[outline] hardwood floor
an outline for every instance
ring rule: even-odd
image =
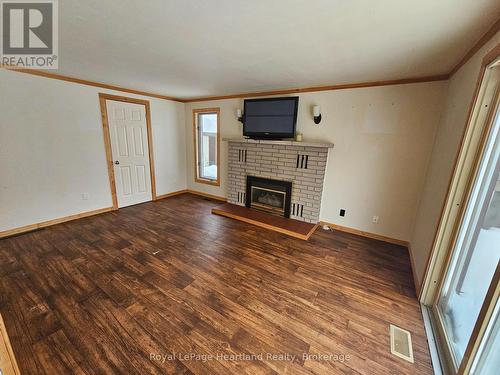
[[[421,315],[414,291],[408,255],[402,247],[343,233],[318,230],[308,242],[209,213],[218,203],[187,194],[50,227],[40,231],[0,240],[0,308],[22,374],[346,374],[432,374],[430,358]],[[412,332],[415,365],[390,355],[389,327],[391,323]],[[323,358],[303,358],[304,354],[322,354]],[[267,354],[282,354],[283,358],[270,358]],[[190,358],[189,353],[196,354],[203,358]],[[236,357],[228,361],[224,355]]]

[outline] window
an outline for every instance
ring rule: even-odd
[[[205,109],[193,109],[195,153],[195,181],[220,186],[219,150],[220,138],[220,112],[219,108],[209,108]]]

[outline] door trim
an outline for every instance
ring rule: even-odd
[[[420,302],[427,305],[431,314],[432,325],[440,355],[441,364],[447,373],[460,374],[467,374],[475,358],[482,333],[490,320],[487,314],[492,305],[492,287],[498,289],[499,269],[497,269],[468,342],[463,356],[460,363],[456,363],[452,350],[449,345],[450,340],[444,327],[441,311],[437,306],[439,299],[453,255],[453,250],[457,241],[457,237],[463,220],[482,159],[489,135],[491,131],[499,105],[498,71],[493,70],[499,64],[500,50],[500,45],[497,45],[483,60],[476,86],[474,96],[469,110],[467,124],[462,135],[461,143],[455,159],[453,171],[449,181],[447,193],[437,228],[431,253],[428,257],[422,290],[419,297]]]
[[[470,170],[466,172],[468,175],[465,180],[465,184],[463,194],[460,200],[458,211],[451,230],[450,240],[446,249],[446,259],[443,270],[439,276],[436,291],[433,296],[432,305],[437,305],[440,297],[440,291],[443,289],[447,272],[453,256],[453,250],[458,240],[459,231],[468,207],[468,203],[471,198],[475,182],[485,150],[490,133],[494,124],[496,113],[500,108],[499,101],[500,87],[493,94],[491,102],[492,103],[484,121],[485,125],[479,135],[476,152],[474,152]]]
[[[3,370],[3,374],[8,375],[19,375],[21,374],[13,351],[11,343],[9,339],[5,324],[0,313],[0,370]]]
[[[453,192],[455,175],[458,173],[459,165],[467,140],[466,138],[473,124],[474,111],[480,95],[483,82],[489,66],[500,56],[500,44],[498,44],[485,55],[482,61],[471,102],[468,111],[466,124],[462,133],[461,139],[453,164],[453,168],[448,180],[446,195],[442,204],[431,247],[425,263],[425,269],[420,287],[420,291],[418,295],[418,300],[422,303],[429,305],[435,300],[436,291],[440,283],[444,265],[448,262],[448,252],[444,260],[438,260],[438,248],[443,240],[443,228],[448,221],[457,220],[458,215],[452,218],[449,217],[452,204],[450,200]],[[447,234],[448,242],[455,233]]]
[[[109,180],[112,198],[113,208],[115,210],[119,209],[117,198],[115,176],[114,172],[112,152],[106,101],[109,100],[144,105],[145,107],[147,131],[148,150],[149,156],[149,162],[151,181],[152,201],[157,200],[154,166],[153,148],[150,109],[150,105],[149,101],[145,100],[102,93],[99,93],[99,99],[102,122],[105,148]]]

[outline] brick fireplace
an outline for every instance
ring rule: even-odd
[[[327,143],[239,139],[223,139],[229,143],[228,202],[239,205],[257,209],[273,214],[311,223],[319,222],[319,216],[328,151],[334,145]],[[288,196],[285,195],[288,186]]]

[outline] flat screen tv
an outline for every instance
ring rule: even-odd
[[[243,135],[246,137],[261,139],[273,139],[294,138],[296,126],[298,107],[298,97],[283,97],[281,98],[251,99],[244,101]]]

